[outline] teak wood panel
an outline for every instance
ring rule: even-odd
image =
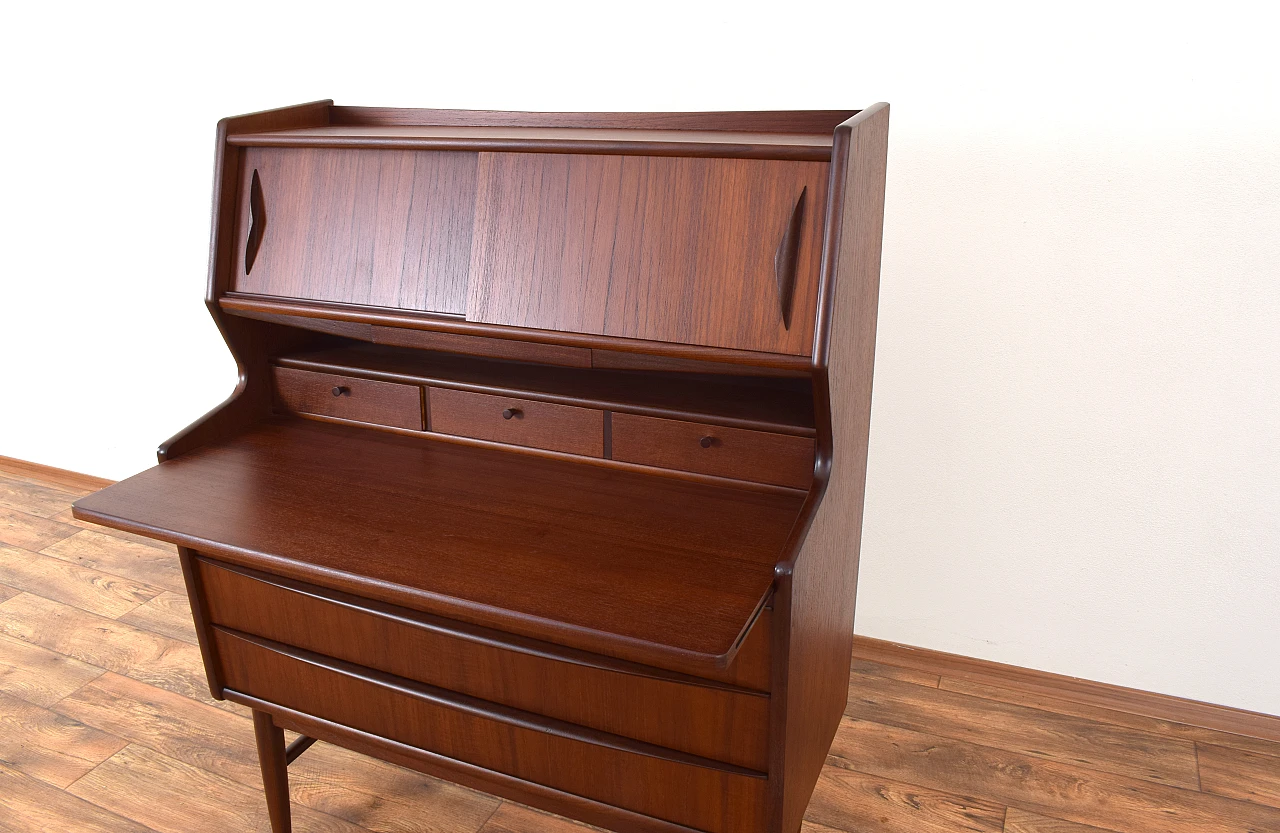
[[[211,444],[78,501],[77,517],[170,541],[231,562],[327,586],[430,613],[672,670],[702,675],[729,667],[773,585],[773,568],[803,503],[800,495],[739,489],[520,453],[288,417],[272,417],[232,440]]]
[[[477,196],[467,319],[484,323],[798,355],[811,353],[828,164],[761,160],[499,153],[480,153],[477,174]],[[789,330],[784,322],[777,270],[779,252],[803,193]]]
[[[212,623],[511,707],[763,772],[766,765],[767,695],[702,682],[601,657],[558,649],[548,644],[505,637],[501,634],[370,602],[317,587],[265,575],[253,575],[203,559],[197,565]]]
[[[611,742],[606,735],[595,740],[513,710],[506,711],[392,676],[215,628],[216,641],[226,684],[230,689],[388,739],[584,797],[602,799],[623,808],[714,833],[760,829],[764,813],[766,778],[691,760],[662,755],[660,749]]]
[[[873,376],[887,154],[889,106],[879,103],[837,128],[834,156],[836,190],[832,198],[823,303],[826,324],[815,341],[816,388],[827,412],[819,415],[820,458],[826,482],[797,525],[798,554],[778,565],[774,612],[780,623],[775,651],[774,715],[805,714],[804,720],[772,721],[780,733],[771,744],[778,755],[771,762],[771,772],[781,771],[780,792],[774,799],[775,824],[781,830],[797,830],[846,705],[862,525]]]
[[[587,348],[440,332],[373,325],[370,329],[368,341],[379,344],[486,357],[494,359],[541,363],[558,366],[588,368],[593,366],[593,351]]]
[[[614,460],[806,489],[813,478],[815,444],[813,439],[709,424],[620,413],[614,413],[612,423],[612,449]]]
[[[423,429],[422,389],[417,386],[281,367],[272,367],[278,404],[289,411],[302,414],[314,414],[414,430]]]
[[[602,457],[604,453],[604,414],[601,410],[495,395],[433,387],[428,389],[430,428],[434,432],[593,457]]]
[[[244,150],[240,169],[238,234],[233,287],[236,291],[276,296],[455,314],[465,313],[475,194],[476,154],[457,152],[255,148]],[[251,206],[256,175],[261,200]]]

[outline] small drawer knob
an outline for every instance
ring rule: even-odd
[[[710,448],[715,442],[715,438],[712,436],[705,436],[700,439],[699,443],[702,448]]]
[[[516,417],[520,417],[522,415],[522,411],[517,408],[508,408],[503,410],[502,415],[503,419],[509,420]]]
[[[345,386],[336,386],[332,389],[332,393],[334,397],[340,397],[346,395],[350,395],[350,389]]]

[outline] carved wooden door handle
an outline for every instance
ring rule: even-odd
[[[802,189],[791,214],[790,219],[775,255],[775,273],[781,314],[785,329],[789,330],[790,326],[798,256],[798,249],[803,218],[807,186]]]
[[[255,168],[252,175],[249,198],[249,212],[250,222],[245,250],[245,275],[250,273],[260,247],[265,223],[265,207],[258,172]]]

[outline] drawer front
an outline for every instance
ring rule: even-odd
[[[515,650],[495,644],[493,632],[370,602],[297,582],[229,568],[201,559],[196,563],[212,623],[496,703],[758,771],[767,769],[768,695],[726,686],[685,682],[680,677],[583,653],[567,653],[567,660],[548,656],[549,647],[531,640],[514,642]],[[756,622],[762,639],[767,642],[767,623]]]
[[[292,412],[334,417],[419,431],[423,429],[421,391],[418,386],[371,380],[283,367],[273,367],[277,402]]]
[[[797,488],[807,488],[811,483],[814,465],[815,442],[811,438],[619,413],[612,414],[612,457],[616,460]]]
[[[430,429],[435,432],[593,457],[602,457],[604,452],[604,426],[603,411],[509,397],[432,387],[429,391]]]
[[[215,628],[214,639],[226,685],[241,693],[352,728],[541,785],[713,833],[763,829],[767,779],[729,768],[722,768],[628,744],[516,712],[498,709],[400,678],[289,647]]]

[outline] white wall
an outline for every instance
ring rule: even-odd
[[[894,104],[876,384],[858,631],[871,636],[1280,714],[1280,75],[1274,55],[1275,13],[1222,2],[1184,13],[1166,4],[977,5],[845,4],[829,7],[668,4],[405,6],[370,3],[127,7],[26,5],[4,12],[3,47],[0,353],[7,396],[0,412],[0,454],[116,478],[152,465],[155,445],[229,394],[235,370],[203,308],[214,127],[218,117],[323,97],[349,104],[527,109],[710,109],[859,107],[884,98]]]

